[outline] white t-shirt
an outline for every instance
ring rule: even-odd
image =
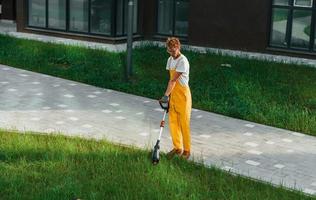
[[[167,70],[176,70],[176,72],[182,72],[182,73],[178,80],[179,80],[179,83],[183,86],[189,86],[189,70],[190,66],[188,60],[185,56],[181,54],[177,59],[174,59],[171,55],[168,59],[166,67]]]

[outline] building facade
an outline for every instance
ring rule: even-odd
[[[176,36],[189,45],[277,54],[286,55],[292,55],[311,58],[316,58],[315,16],[316,10],[316,0],[241,0],[235,1],[225,0],[134,0],[134,40],[164,40],[169,36]],[[16,14],[17,30],[23,32],[29,32],[93,41],[112,43],[126,42],[127,16],[127,10],[128,0],[16,0]]]
[[[5,20],[15,20],[16,14],[16,1],[14,0],[0,0],[0,19]]]

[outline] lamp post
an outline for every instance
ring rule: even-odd
[[[133,14],[134,0],[128,0],[128,15],[127,40],[127,54],[126,77],[127,81],[129,77],[132,76],[133,72],[132,59],[133,38]]]

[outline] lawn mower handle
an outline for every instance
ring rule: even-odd
[[[162,103],[160,100],[159,103],[162,109],[167,110],[169,109],[169,102],[167,103]]]

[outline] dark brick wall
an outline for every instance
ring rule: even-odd
[[[2,5],[2,10],[1,19],[11,20],[15,20],[16,18],[16,9],[15,0],[2,0],[2,1],[0,0],[0,1]]]
[[[268,41],[270,27],[269,26],[270,20],[271,0],[240,0],[236,1],[228,0],[190,0],[189,27],[189,36],[188,40],[190,44],[202,46],[206,46],[223,48],[261,51],[266,48]]]

